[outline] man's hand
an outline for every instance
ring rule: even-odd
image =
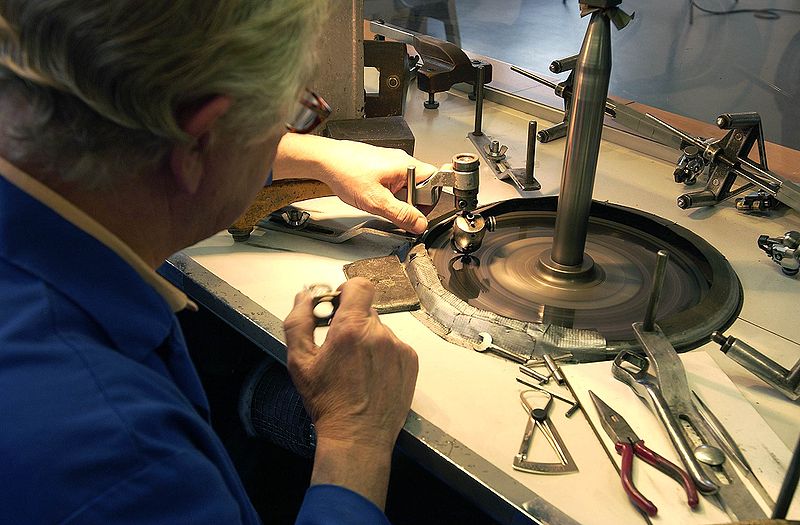
[[[317,433],[317,447],[312,484],[333,483],[355,490],[382,507],[384,503],[393,446],[407,416],[413,395],[418,368],[417,357],[413,349],[399,340],[379,319],[371,305],[374,294],[374,287],[364,278],[354,278],[341,286],[340,305],[334,317],[323,346],[316,346],[312,335],[315,328],[311,295],[305,292],[297,295],[294,308],[284,322],[287,343],[289,372],[315,425]]]
[[[399,149],[377,147],[358,142],[330,139],[308,135],[287,134],[281,141],[273,169],[276,178],[299,177],[317,178],[328,185],[341,200],[364,211],[386,218],[398,226],[413,233],[422,233],[427,227],[427,220],[419,210],[398,199],[392,195],[406,186],[406,171],[408,166],[415,166],[417,181],[422,182],[437,170],[434,166],[417,160]]]

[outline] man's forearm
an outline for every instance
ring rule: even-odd
[[[332,146],[332,139],[311,135],[304,135],[292,133],[286,133],[281,140],[272,167],[274,180],[293,178],[312,178],[325,182],[329,174],[323,163],[326,157],[326,150]]]
[[[317,443],[311,485],[324,484],[332,484],[342,486],[360,494],[371,501],[382,510],[385,506],[391,463],[392,450],[381,446],[374,447],[322,438]]]

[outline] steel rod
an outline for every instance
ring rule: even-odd
[[[797,484],[800,477],[800,438],[794,450],[794,451],[786,476],[784,480],[771,518],[779,520],[785,519],[790,505],[796,490]]]
[[[415,166],[408,166],[406,175],[407,179],[406,187],[407,189],[407,203],[412,206],[416,205],[415,192],[416,185],[416,181]]]
[[[482,118],[484,98],[484,92],[485,72],[483,64],[477,67],[477,74],[475,88],[475,111],[473,135],[479,136],[483,135],[482,130]]]
[[[654,328],[657,310],[663,288],[666,272],[667,265],[669,258],[669,253],[664,250],[659,250],[657,254],[656,264],[653,276],[651,291],[642,327],[644,331],[651,332]]]
[[[526,165],[525,174],[525,180],[526,184],[532,184],[534,180],[534,167],[536,148],[537,130],[538,122],[533,120],[529,121],[527,137]]]
[[[557,89],[557,83],[533,73],[513,65],[509,66],[512,71],[522,75],[526,77],[536,81],[552,89]]]
[[[611,68],[610,20],[601,12],[594,12],[590,21],[576,65],[572,112],[568,127],[565,155],[551,257],[554,262],[562,266],[579,267],[583,261],[593,189]]]

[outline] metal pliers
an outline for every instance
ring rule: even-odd
[[[620,475],[623,488],[633,504],[650,516],[656,516],[658,508],[635,487],[632,477],[633,458],[637,457],[675,480],[682,485],[687,495],[687,504],[694,509],[698,504],[698,494],[693,482],[687,472],[648,448],[643,440],[639,438],[624,419],[591,391],[588,391],[598,412],[602,426],[609,436],[615,443],[615,449],[622,457],[622,465]]]

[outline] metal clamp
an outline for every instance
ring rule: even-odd
[[[455,207],[460,210],[470,211],[476,209],[478,204],[479,176],[479,158],[473,153],[461,153],[454,156],[452,164],[446,164],[422,183],[415,184],[415,171],[409,167],[407,174],[409,188],[413,187],[413,203],[419,205],[427,205],[432,206],[437,204],[441,195],[443,187],[453,187]]]
[[[780,266],[782,271],[785,275],[792,276],[797,275],[800,270],[800,232],[796,231],[789,231],[782,237],[777,237],[771,238],[766,235],[759,236],[757,241],[758,245],[774,262]]]
[[[721,201],[747,191],[757,188],[796,210],[800,210],[800,185],[786,179],[770,171],[767,164],[766,150],[761,119],[758,113],[727,113],[719,116],[716,122],[719,128],[729,132],[722,138],[717,140],[693,136],[648,113],[649,118],[674,134],[681,139],[683,153],[678,162],[676,173],[689,156],[694,161],[702,160],[703,166],[708,172],[708,179],[705,189],[687,193],[678,197],[677,206],[683,209],[713,205]],[[756,163],[747,157],[754,146],[757,146],[760,161]],[[732,186],[739,176],[748,182],[734,190]]]

